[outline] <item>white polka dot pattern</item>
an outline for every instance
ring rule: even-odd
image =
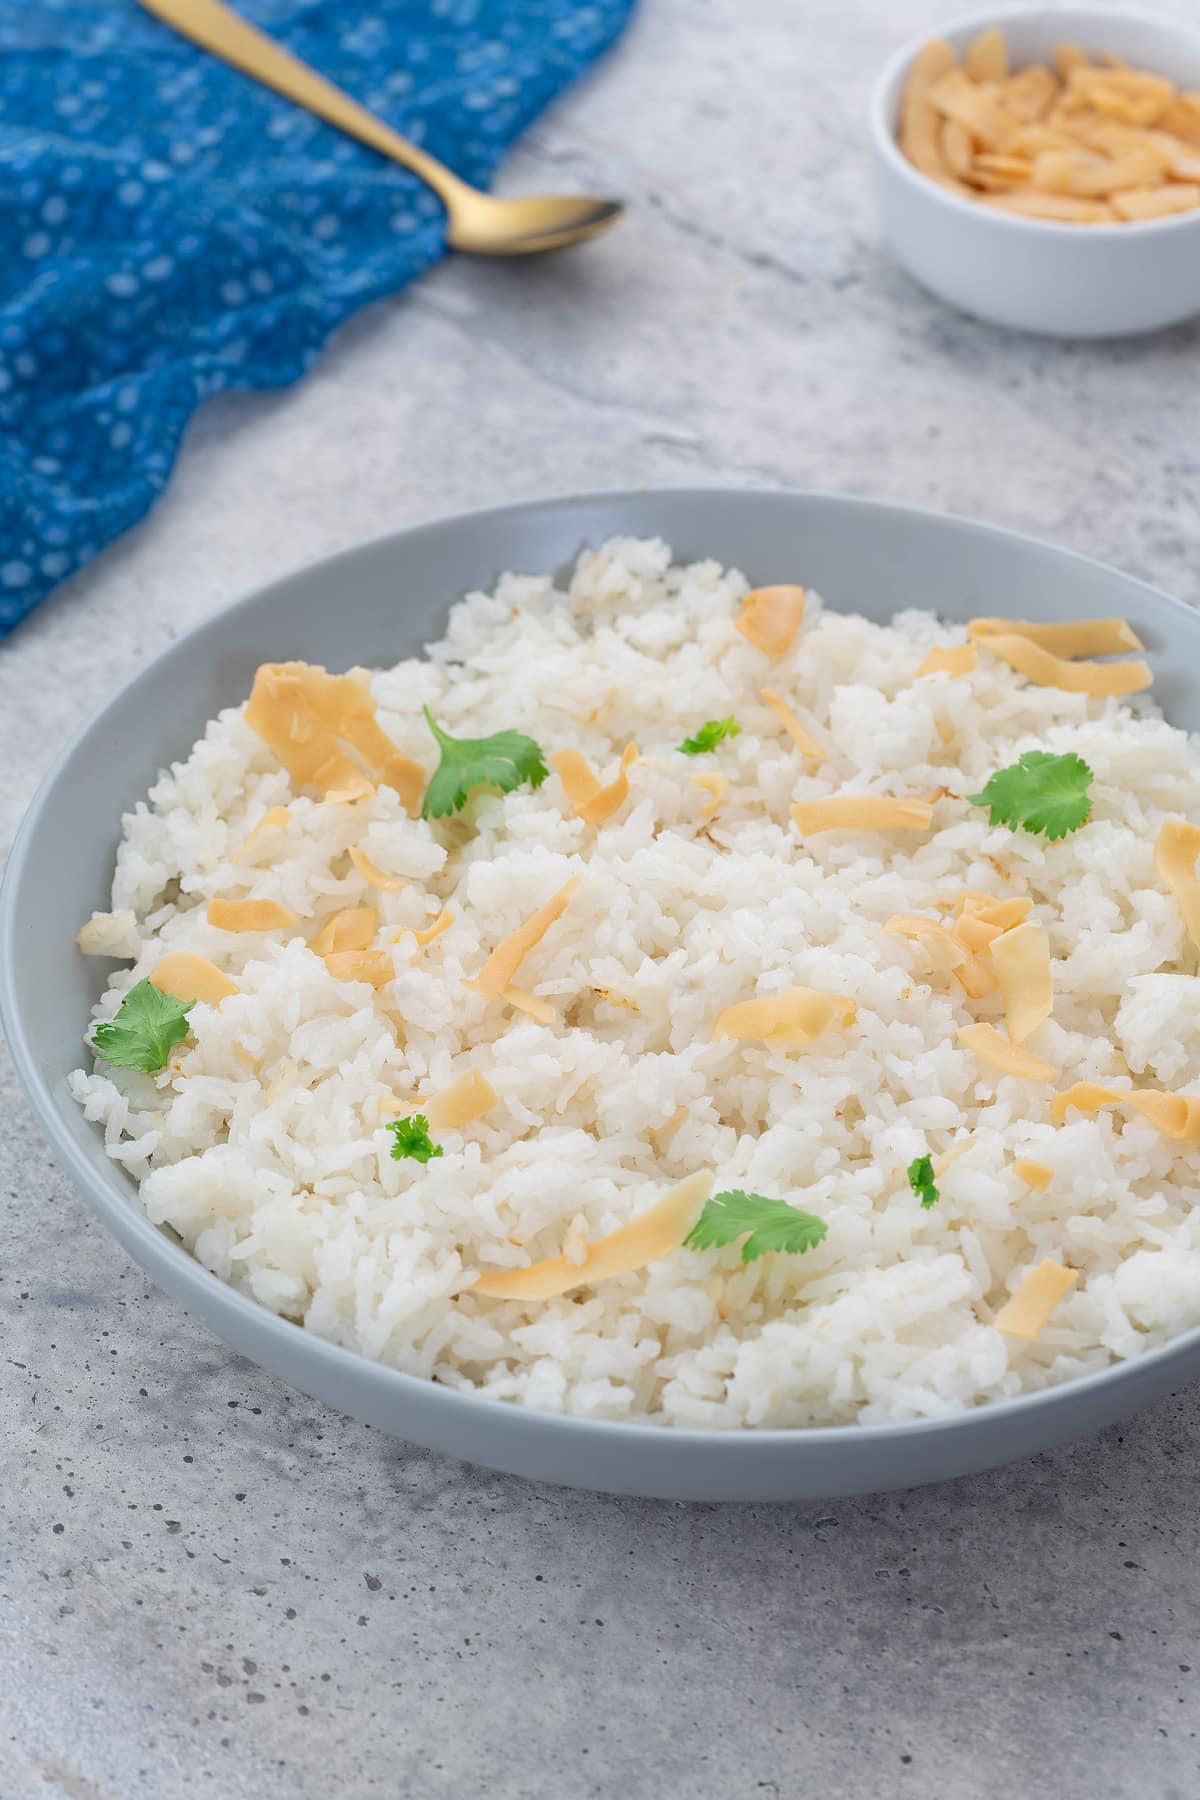
[[[354,309],[400,287],[443,253],[441,203],[414,178],[189,45],[129,0],[0,0],[0,636],[15,625],[54,586],[144,515],[165,486],[184,427],[202,398],[226,389],[279,387],[303,374],[332,330]],[[284,0],[237,0],[240,10],[474,183],[486,185],[504,149],[557,92],[610,44],[629,17],[635,0]]]

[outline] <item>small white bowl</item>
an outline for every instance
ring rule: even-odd
[[[1089,225],[1048,222],[1005,213],[960,197],[922,175],[899,150],[897,131],[901,96],[911,61],[930,33],[909,43],[889,61],[873,88],[868,110],[875,188],[884,233],[899,260],[927,289],[969,314],[1014,329],[1077,338],[1131,335],[1154,331],[1200,313],[1200,210],[1150,221]],[[1200,88],[1200,31],[1138,12],[1079,8],[1052,12],[1026,7],[990,9],[950,23],[938,32],[960,52],[980,30],[995,23],[1005,31],[1014,68],[1049,59],[1055,43],[1074,40],[1091,54],[1111,49],[1139,68],[1168,76],[1183,88]]]

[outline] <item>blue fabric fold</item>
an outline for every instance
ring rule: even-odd
[[[398,289],[443,254],[444,210],[420,181],[188,44],[131,0],[0,0],[0,636],[27,614],[50,590],[146,513],[166,484],[184,427],[203,398],[229,389],[280,387],[303,374],[332,330],[358,307]],[[506,147],[545,105],[616,38],[635,0],[238,0],[243,13],[475,184],[486,186]]]

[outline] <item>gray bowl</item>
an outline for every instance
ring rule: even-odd
[[[611,534],[662,535],[682,558],[716,556],[758,582],[800,579],[836,606],[883,620],[901,606],[923,605],[960,621],[978,613],[1060,618],[1116,614],[1130,619],[1154,656],[1157,699],[1175,725],[1200,729],[1200,616],[1145,584],[1099,564],[1000,529],[884,504],[832,496],[683,490],[613,494],[498,509],[386,537],[285,578],[225,611],[172,646],[128,682],[70,744],[44,783],[19,832],[0,895],[0,1009],[18,1072],[56,1152],[99,1216],[145,1271],[229,1345],[306,1392],[390,1433],[506,1472],[609,1492],[691,1500],[789,1500],[828,1497],[921,1484],[989,1467],[1106,1426],[1192,1378],[1200,1368],[1200,1330],[1122,1365],[1020,1400],[997,1403],[948,1419],[891,1426],[721,1432],[597,1422],[541,1413],[458,1392],[380,1366],[310,1335],[222,1283],[140,1213],[133,1184],[111,1160],[65,1086],[101,982],[100,965],[75,953],[73,936],[84,918],[107,905],[120,814],[145,793],[161,766],[184,755],[214,713],[244,697],[259,662],[299,657],[336,667],[390,664],[439,634],[451,600],[508,570],[551,572]]]

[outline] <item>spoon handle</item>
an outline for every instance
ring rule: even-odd
[[[348,95],[219,0],[139,0],[143,7],[199,46],[417,174],[437,193],[451,212],[461,193],[470,191],[450,170],[384,123]]]

